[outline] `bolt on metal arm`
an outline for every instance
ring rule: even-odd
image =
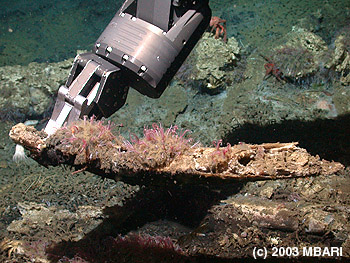
[[[129,85],[141,93],[153,98],[159,98],[170,81],[200,38],[207,27],[211,17],[211,11],[208,5],[208,0],[199,1],[145,0],[126,0],[96,42],[92,53],[85,53],[76,57],[66,84],[60,88],[52,116],[45,129],[48,134],[52,134],[56,129],[62,126],[65,122],[70,123],[86,115],[94,115],[98,118],[108,117],[124,105]]]

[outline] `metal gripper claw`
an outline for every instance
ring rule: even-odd
[[[76,57],[69,76],[66,85],[60,87],[58,93],[52,116],[44,130],[49,136],[66,123],[71,123],[87,114],[89,116],[94,115],[98,118],[103,116],[108,117],[121,107],[125,102],[128,89],[128,85],[123,85],[124,81],[120,77],[121,73],[121,69],[96,55],[91,53],[85,53]],[[100,101],[104,103],[102,105]]]

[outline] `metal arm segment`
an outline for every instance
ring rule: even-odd
[[[66,122],[70,123],[86,115],[94,115],[98,118],[108,117],[124,105],[129,85],[143,94],[153,98],[158,98],[163,92],[207,27],[211,17],[211,11],[208,5],[208,0],[199,1],[173,0],[126,0],[120,9],[103,32],[96,42],[92,53],[85,53],[76,57],[66,84],[60,88],[52,116],[45,129],[46,133],[51,134]]]
[[[211,16],[211,12],[207,0],[199,1],[141,0],[136,1],[128,0],[116,14],[99,38],[96,42],[94,52],[98,55],[121,67],[125,68],[127,73],[126,77],[130,80],[130,85],[141,93],[150,97],[157,98],[161,95],[173,77],[203,33],[208,26]]]

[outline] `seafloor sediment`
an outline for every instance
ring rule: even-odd
[[[21,143],[31,152],[34,159],[45,165],[68,165],[80,169],[72,173],[73,177],[87,170],[96,172],[102,176],[146,186],[123,205],[78,206],[75,213],[65,210],[28,203],[18,203],[23,219],[12,221],[7,231],[28,235],[32,230],[26,226],[34,220],[39,231],[46,232],[46,222],[62,228],[62,220],[71,226],[77,224],[84,228],[84,235],[77,235],[75,228],[62,240],[56,236],[53,241],[20,241],[5,239],[1,245],[4,251],[21,252],[26,256],[44,261],[62,257],[67,251],[61,249],[69,244],[69,253],[78,259],[83,252],[88,262],[96,260],[95,255],[86,252],[94,244],[104,243],[110,249],[95,251],[99,256],[113,261],[121,253],[125,261],[138,259],[136,251],[142,252],[146,258],[196,262],[198,256],[229,258],[253,256],[254,247],[292,246],[301,251],[304,247],[317,245],[323,247],[344,246],[344,255],[348,255],[348,223],[345,215],[349,213],[347,182],[349,178],[340,163],[326,161],[309,154],[294,143],[273,143],[257,145],[240,144],[233,146],[220,147],[220,142],[213,148],[196,146],[192,148],[185,131],[178,133],[176,128],[165,129],[157,125],[144,131],[144,137],[135,137],[131,142],[111,133],[111,124],[105,124],[92,118],[79,121],[59,130],[48,138],[45,133],[19,123],[11,129],[10,136],[16,143]],[[108,240],[110,224],[122,229],[129,226],[127,222],[142,219],[145,225],[136,231],[131,230],[126,236]],[[164,213],[172,214],[167,222],[157,222],[156,217]],[[190,222],[197,226],[191,230],[173,221],[178,219],[186,225]],[[262,180],[259,186],[249,183],[244,185],[241,181]],[[165,207],[154,214],[154,209],[159,209],[159,199]],[[181,200],[181,208],[175,203]],[[188,216],[194,216],[187,223]],[[105,225],[101,230],[99,224]]]

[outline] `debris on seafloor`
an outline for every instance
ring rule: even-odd
[[[252,145],[243,143],[232,146],[221,147],[221,141],[217,142],[215,148],[201,147],[198,143],[193,144],[192,139],[187,136],[188,130],[179,132],[176,125],[165,130],[161,125],[153,124],[152,128],[145,128],[143,137],[139,138],[134,134],[130,134],[130,140],[117,136],[112,133],[110,124],[106,125],[92,118],[78,121],[69,126],[59,129],[49,137],[42,131],[38,131],[33,127],[19,123],[11,129],[10,136],[15,143],[23,145],[31,153],[31,157],[39,163],[45,166],[54,166],[65,164],[74,167],[79,171],[89,171],[99,175],[133,184],[161,184],[169,181],[183,183],[221,183],[234,180],[259,180],[288,178],[315,175],[331,175],[345,168],[339,163],[322,160],[317,156],[310,155],[305,149],[299,148],[295,142],[289,143],[268,143],[257,145]]]
[[[234,37],[230,37],[226,43],[212,37],[211,33],[205,32],[193,51],[193,54],[189,56],[188,60],[183,67],[188,69],[183,71],[179,75],[189,74],[187,78],[196,83],[196,87],[200,86],[203,92],[213,95],[218,94],[225,90],[227,85],[233,82],[235,78],[239,78],[240,72],[243,70],[239,67],[239,63],[242,51],[238,42]]]
[[[285,36],[286,40],[283,44],[275,47],[270,54],[261,56],[268,62],[265,65],[266,75],[273,75],[279,80],[283,80],[294,83],[302,83],[302,80],[307,80],[316,75],[320,75],[320,66],[326,68],[330,68],[329,61],[330,53],[326,43],[320,36],[301,28],[295,28],[290,33]],[[317,77],[321,79],[322,75]]]
[[[350,73],[349,75],[350,67],[350,26],[347,26],[341,30],[339,34],[336,38],[334,42],[335,47],[333,61],[331,62],[331,66],[335,67],[336,71],[340,73],[340,82],[345,86],[350,84]]]

